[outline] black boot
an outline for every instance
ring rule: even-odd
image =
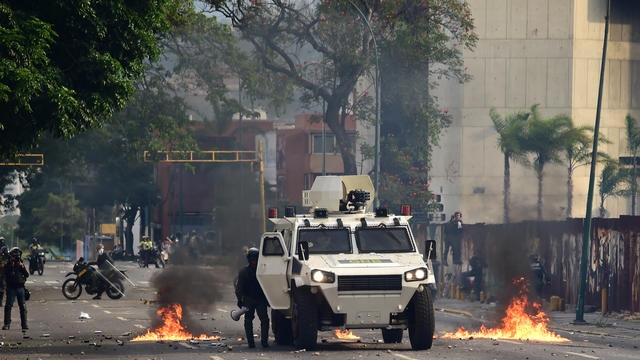
[[[269,327],[269,321],[262,321],[261,324],[261,344],[263,348],[265,348],[269,347],[268,339]]]
[[[2,291],[0,291],[0,307],[4,306],[2,305],[4,294],[4,292]]]
[[[11,321],[11,310],[10,306],[9,308],[5,306],[4,311],[4,326],[1,328],[4,330],[9,330]]]
[[[23,331],[28,330],[27,319],[27,310],[25,309],[20,311],[21,325]]]
[[[255,344],[252,324],[250,324],[250,325],[245,322],[245,333],[247,340],[249,349],[250,348],[255,348]]]

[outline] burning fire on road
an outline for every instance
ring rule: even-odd
[[[487,338],[494,339],[508,339],[523,340],[543,342],[567,342],[571,340],[562,337],[548,329],[549,318],[542,310],[542,306],[537,302],[530,303],[526,294],[526,281],[522,278],[513,282],[520,287],[519,295],[513,298],[499,327],[493,329],[486,328],[483,324],[479,330],[475,332],[471,332],[461,327],[454,333],[444,333],[441,338],[456,339]]]
[[[359,340],[360,338],[359,336],[352,334],[354,333],[350,330],[346,330],[336,329],[334,333],[336,338],[344,340]]]
[[[196,339],[199,340],[219,340],[220,336],[210,336],[203,334],[196,336],[187,331],[185,327],[182,324],[182,306],[179,304],[172,304],[157,310],[157,314],[162,320],[162,325],[152,331],[149,328],[145,334],[141,335],[134,338],[130,341],[155,341],[164,340],[175,341]]]

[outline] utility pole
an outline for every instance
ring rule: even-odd
[[[576,308],[576,318],[574,323],[581,324],[585,324],[584,315],[584,299],[586,290],[587,274],[587,269],[589,260],[591,229],[592,206],[595,177],[595,172],[597,156],[599,130],[601,109],[603,86],[604,78],[609,27],[610,5],[610,0],[607,0],[607,6],[605,18],[605,24],[600,76],[597,103],[593,142],[592,155],[586,208],[586,212],[584,224],[580,272],[578,298]]]

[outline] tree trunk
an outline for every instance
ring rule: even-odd
[[[600,201],[599,214],[601,218],[604,218],[606,215],[606,211],[604,206],[604,202],[605,200],[604,196],[600,196]]]
[[[634,216],[636,215],[636,199],[637,187],[636,164],[636,156],[634,156],[633,160],[633,164],[631,180],[631,215]]]
[[[125,241],[124,248],[127,254],[135,254],[133,247],[134,237],[133,230],[133,225],[134,225],[137,213],[137,207],[127,207],[123,217],[126,222],[125,235]]]
[[[355,157],[354,146],[349,135],[346,133],[345,126],[345,120],[340,113],[341,106],[340,105],[341,96],[334,96],[327,100],[327,105],[325,119],[327,125],[336,137],[336,146],[338,147],[342,157],[344,168],[344,174],[349,175],[353,175],[357,174],[357,165]]]
[[[567,192],[567,204],[566,215],[569,219],[572,215],[573,188],[572,171],[572,170],[569,166],[568,168]]]
[[[504,158],[504,181],[503,185],[504,191],[503,202],[504,222],[509,224],[510,220],[510,209],[509,205],[510,201],[510,170],[509,155],[505,153]]]
[[[543,183],[543,173],[542,169],[538,169],[540,170],[537,170],[538,188],[537,210],[537,217],[538,221],[542,221],[543,219],[542,211],[543,203],[542,197]]]

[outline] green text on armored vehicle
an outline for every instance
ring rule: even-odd
[[[308,214],[296,215],[293,208],[287,208],[283,218],[269,216],[274,228],[262,235],[257,276],[272,309],[272,327],[277,344],[293,344],[299,348],[311,349],[316,345],[318,331],[341,329],[380,329],[385,343],[401,342],[404,330],[408,330],[411,347],[416,350],[431,348],[434,331],[434,314],[431,288],[435,288],[435,279],[429,254],[435,254],[435,244],[427,241],[426,258],[419,252],[408,222],[410,214],[396,215],[388,214],[385,208],[372,210],[368,204],[374,190],[369,176],[319,176],[311,188],[303,194],[304,205],[311,209]]]

